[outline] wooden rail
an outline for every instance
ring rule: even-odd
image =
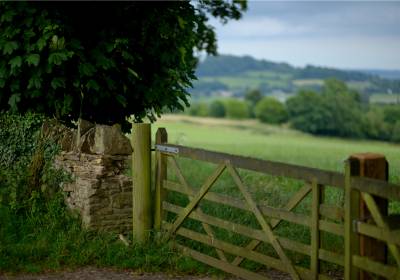
[[[268,279],[265,275],[250,271],[240,265],[247,259],[287,273],[294,279],[331,279],[321,269],[321,260],[344,267],[346,280],[357,279],[367,272],[390,279],[400,279],[400,219],[386,216],[376,201],[381,198],[400,201],[400,186],[376,179],[356,176],[347,161],[344,174],[307,167],[240,156],[177,145],[168,144],[165,130],[158,137],[156,143],[157,158],[156,203],[156,227],[166,230],[171,238],[177,235],[185,239],[192,240],[214,248],[215,252],[214,256],[199,252],[180,243],[176,246],[184,253],[202,262],[246,279]],[[304,185],[292,196],[285,206],[278,208],[256,203],[236,168],[259,172],[274,176],[280,176],[303,181]],[[182,157],[217,164],[218,166],[199,188],[195,188],[184,176],[179,165],[178,157]],[[201,202],[204,200],[244,211],[256,218],[258,224],[257,228],[220,218],[203,211]],[[359,242],[363,235],[386,242],[396,264],[395,266],[372,259],[367,255],[360,255],[360,248],[367,245]],[[284,221],[307,228],[310,234],[310,239],[307,244],[278,235],[274,230]],[[213,186],[224,171],[231,176],[243,199],[212,191]],[[242,247],[217,238],[214,232],[216,227],[248,238],[252,241]],[[328,250],[323,245],[324,231],[344,238],[343,254]],[[325,190],[328,185],[344,193],[344,206],[332,205],[325,202]],[[185,207],[167,201],[165,191],[180,193],[188,198],[189,202]],[[294,264],[288,254],[289,251],[308,256],[311,265],[307,268]],[[296,206],[308,196],[311,210],[309,214],[292,212]],[[360,220],[359,212],[361,204],[365,204],[372,217],[372,221]],[[198,232],[185,226],[186,220],[193,220],[202,224],[203,232]],[[270,256],[257,249],[261,243],[269,244],[275,251],[275,256]],[[171,172],[175,173],[177,182],[167,178],[167,161]],[[172,213],[175,219],[166,219],[165,213]],[[226,254],[236,256],[229,261]]]

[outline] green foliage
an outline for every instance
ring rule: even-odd
[[[384,107],[384,121],[388,123],[394,125],[399,119],[400,121],[400,105],[391,105]]]
[[[192,103],[188,111],[189,115],[193,116],[197,116],[204,117],[208,116],[209,113],[207,104],[203,102]]]
[[[250,117],[250,113],[249,106],[246,102],[236,99],[230,98],[232,99],[228,99],[224,100],[224,104],[226,112],[226,116],[229,118],[236,119],[243,119],[248,118]]]
[[[225,117],[226,113],[225,108],[223,102],[219,100],[214,100],[216,101],[211,102],[209,106],[209,116],[214,117],[221,118]]]
[[[245,1],[202,1],[194,2],[182,1],[161,3],[157,5],[141,2],[108,3],[16,2],[2,1],[0,5],[1,14],[0,21],[0,54],[0,110],[11,110],[21,112],[34,111],[66,121],[75,120],[79,117],[98,123],[110,124],[117,123],[126,124],[126,118],[134,114],[136,122],[147,116],[152,120],[162,113],[163,106],[172,109],[183,109],[183,104],[188,104],[187,89],[195,77],[193,72],[197,62],[194,52],[203,50],[211,54],[216,54],[216,41],[214,29],[207,23],[209,14],[225,22],[229,19],[239,19],[246,6]]]
[[[64,173],[52,168],[52,160],[58,149],[56,145],[43,138],[44,135],[39,133],[44,117],[36,114],[28,114],[24,116],[2,113],[0,117],[0,245],[0,274],[4,272],[38,272],[64,268],[66,266],[70,268],[88,265],[111,266],[152,271],[166,270],[193,271],[198,264],[187,260],[174,252],[168,244],[155,238],[153,242],[143,245],[137,244],[127,247],[119,240],[117,234],[92,231],[82,228],[80,219],[68,211],[64,202],[64,197],[59,187],[61,182],[67,182],[68,178]],[[38,180],[33,180],[36,184],[32,186],[31,183],[35,168],[39,168]]]
[[[257,89],[253,90],[251,90],[246,92],[245,96],[245,100],[249,102],[254,109],[254,105],[255,107],[260,100],[261,102],[262,96],[263,98],[261,91]]]
[[[323,135],[333,135],[343,137],[362,137],[364,133],[363,130],[363,120],[361,110],[361,105],[358,94],[348,89],[344,83],[337,80],[329,80],[325,82],[321,95],[311,91],[302,91],[297,95],[287,101],[287,105],[290,121],[293,127],[302,131]]]
[[[400,142],[400,120],[396,120],[398,121],[394,124],[393,129],[391,140],[394,142]]]
[[[265,97],[256,105],[255,110],[255,114],[258,119],[262,122],[274,124],[278,124],[286,122],[288,118],[288,114],[284,105],[280,102],[274,98],[269,97]]]
[[[371,139],[383,140],[390,141],[391,139],[391,127],[392,125],[384,121],[384,113],[382,109],[382,108],[376,106],[372,106],[365,115],[365,132],[367,137]]]

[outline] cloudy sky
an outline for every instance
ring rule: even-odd
[[[248,10],[240,21],[232,21],[224,26],[215,20],[210,21],[217,31],[219,49],[219,53],[225,54],[248,55],[274,61],[287,62],[296,66],[302,66],[309,64],[350,69],[400,69],[400,1],[385,2],[381,1],[360,1],[354,2],[342,1],[338,2],[318,1],[309,2],[297,1],[281,1],[277,2],[265,1],[250,1],[248,3]]]

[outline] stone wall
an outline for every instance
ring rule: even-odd
[[[55,167],[62,168],[71,174],[73,181],[62,186],[66,196],[66,202],[69,207],[80,214],[84,225],[90,228],[124,233],[132,230],[132,181],[130,177],[125,175],[132,150],[128,139],[123,135],[118,126],[93,125],[85,121],[84,131],[78,134],[77,130],[64,131],[64,137],[60,141],[63,151],[55,158]]]

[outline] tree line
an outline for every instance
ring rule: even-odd
[[[272,97],[262,95],[259,90],[252,90],[247,92],[244,99],[235,99],[231,98],[217,99],[210,102],[196,102],[186,112],[194,116],[208,116],[221,118],[225,117],[235,119],[256,118],[264,123],[275,124],[288,124],[293,128],[308,133],[317,135],[364,139],[372,139],[396,142],[400,142],[400,105],[379,105],[369,104],[362,99],[357,91],[348,88],[344,82],[334,79],[327,79],[320,91],[312,90],[301,90],[294,96],[282,102]]]

